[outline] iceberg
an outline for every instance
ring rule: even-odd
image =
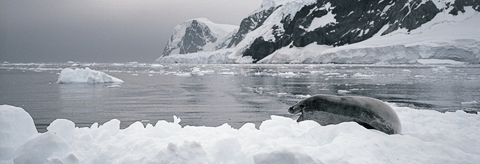
[[[260,163],[477,163],[480,159],[480,116],[460,111],[442,113],[430,110],[418,110],[407,107],[399,107],[394,104],[389,104],[397,113],[402,123],[403,133],[396,135],[390,135],[371,129],[366,129],[354,122],[346,122],[335,125],[322,126],[313,121],[296,122],[294,119],[280,116],[271,116],[270,120],[266,120],[257,128],[253,123],[247,123],[237,130],[226,124],[217,127],[191,126],[179,126],[181,119],[174,116],[174,123],[161,120],[154,125],[147,122],[135,122],[125,129],[120,129],[120,120],[114,119],[101,125],[94,123],[89,127],[76,127],[74,122],[64,119],[54,120],[47,128],[47,132],[39,133],[35,130],[33,121],[29,114],[22,108],[5,105],[0,106],[0,163],[243,163],[247,164]]]
[[[81,68],[74,68],[76,69],[67,68],[63,69],[59,75],[57,83],[61,84],[74,83],[87,83],[91,84],[108,83],[123,83],[124,81],[122,80],[99,71],[93,70],[87,67],[83,69]]]

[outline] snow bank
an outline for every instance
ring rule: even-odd
[[[123,80],[117,78],[104,73],[99,71],[91,70],[90,68],[86,67],[85,69],[77,68],[74,69],[68,68],[63,69],[59,75],[57,83],[63,84],[66,83],[88,83],[92,84],[103,83],[123,83]]]
[[[35,135],[33,121],[23,109],[10,106],[0,106],[2,137],[0,145],[9,145],[15,149],[13,156],[3,156],[0,162],[31,163],[211,163],[255,163],[259,164],[268,163],[477,163],[480,159],[480,116],[475,114],[468,114],[462,111],[442,113],[429,110],[417,110],[406,107],[400,107],[390,104],[397,113],[402,122],[403,134],[399,135],[387,135],[379,131],[366,129],[356,123],[348,122],[336,125],[322,126],[312,121],[306,121],[297,123],[294,119],[272,115],[270,120],[264,121],[257,130],[254,124],[248,123],[237,130],[226,124],[218,127],[203,127],[187,126],[183,127],[179,126],[180,119],[174,117],[174,122],[158,121],[155,125],[149,124],[145,126],[140,122],[133,123],[127,129],[119,129],[120,121],[115,119],[101,125],[94,123],[90,128],[77,128],[73,122],[63,119],[57,119],[48,126],[48,132]],[[20,136],[24,138],[16,142],[4,139],[5,134]],[[9,124],[10,130],[5,130],[5,124]],[[29,129],[22,128],[18,125],[28,126]],[[27,130],[29,134],[19,134]],[[2,156],[6,152],[2,146]],[[6,111],[14,114],[5,115]]]
[[[26,142],[31,136],[38,133],[36,129],[32,118],[26,111],[21,108],[7,105],[1,105],[0,108],[0,162],[3,160],[9,160],[13,158],[14,151],[22,144]]]

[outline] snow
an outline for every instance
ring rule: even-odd
[[[336,23],[335,15],[331,13],[331,11],[327,13],[327,15],[321,17],[317,17],[312,20],[312,22],[307,30],[308,31],[312,31],[316,29],[317,28],[322,27],[328,24],[332,23]]]
[[[328,24],[333,23],[337,23],[336,18],[335,20],[335,15],[331,13],[333,12],[330,10],[334,8],[331,8],[331,5],[328,1],[328,3],[324,5],[325,6],[320,9],[325,9],[329,12],[327,14],[321,17],[315,17],[312,21],[310,25],[307,29],[306,31],[312,31],[316,29],[317,28],[322,27]]]
[[[81,68],[70,69],[72,68],[66,68],[62,70],[58,78],[57,84],[58,83],[62,84],[71,83],[87,83],[91,84],[104,83],[123,83],[123,80],[122,80],[99,71],[93,70],[87,67],[83,69]]]
[[[268,8],[275,7],[281,5],[282,5],[291,1],[292,0],[263,0],[261,6],[261,8]]]
[[[193,20],[196,20],[206,24],[210,29],[212,31],[219,36],[223,36],[233,31],[234,31],[239,28],[238,26],[234,25],[224,24],[220,24],[214,23],[209,20],[206,18],[197,18]]]
[[[407,107],[399,107],[394,104],[389,104],[397,113],[402,123],[403,134],[397,135],[388,135],[378,131],[366,129],[354,122],[347,122],[336,125],[322,126],[312,121],[305,121],[298,123],[294,119],[278,116],[273,116],[261,124],[258,129],[251,123],[246,123],[240,129],[235,129],[227,124],[216,127],[192,126],[179,126],[181,119],[174,116],[173,123],[161,120],[154,125],[149,123],[135,122],[125,129],[120,129],[120,121],[115,119],[101,125],[94,123],[88,128],[76,128],[74,122],[64,119],[57,119],[48,126],[48,131],[44,133],[37,133],[32,118],[22,108],[5,105],[0,106],[0,146],[1,154],[0,163],[162,163],[322,163],[477,163],[480,159],[480,116],[459,111],[442,113],[430,110],[418,110]]]
[[[7,105],[1,105],[0,108],[0,163],[3,160],[7,160],[12,159],[15,149],[24,143],[32,136],[38,133],[36,129],[32,118],[26,111],[21,108]]]

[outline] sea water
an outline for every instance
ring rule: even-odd
[[[270,119],[270,114],[293,118],[299,116],[288,114],[287,109],[298,101],[316,94],[325,94],[372,97],[399,105],[421,110],[453,111],[460,110],[475,113],[480,110],[480,67],[468,65],[453,66],[427,65],[388,65],[384,66],[370,65],[234,65],[197,65],[175,64],[168,65],[136,63],[5,63],[0,65],[0,104],[6,104],[24,108],[32,117],[39,132],[45,132],[48,125],[57,118],[72,120],[79,127],[89,127],[96,122],[102,124],[113,119],[121,120],[121,128],[125,128],[134,122],[139,121],[145,124],[165,120],[173,122],[172,115],[182,118],[181,125],[200,126],[219,126],[226,123],[237,129],[246,123],[253,123],[258,127],[261,122]],[[57,84],[60,71],[65,68],[86,68],[107,73],[124,81],[118,84],[111,83],[95,84],[81,83]]]

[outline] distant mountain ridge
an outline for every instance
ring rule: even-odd
[[[172,35],[165,48],[164,49],[163,56],[167,56],[171,54],[185,54],[194,53],[202,51],[212,51],[220,49],[226,47],[224,43],[228,41],[237,30],[239,26],[219,24],[216,24],[205,18],[199,18],[195,19],[188,20],[176,26]]]
[[[229,33],[228,39],[224,39],[220,45],[227,45],[214,49],[203,48],[200,44],[196,44],[196,55],[200,59],[196,61],[186,53],[193,51],[182,51],[185,53],[166,53],[156,62],[187,62],[206,63],[210,62],[219,63],[252,63],[364,63],[372,64],[379,63],[416,63],[418,59],[433,58],[455,60],[477,65],[480,60],[480,30],[472,29],[479,24],[480,0],[390,0],[368,1],[308,0],[299,1],[285,0],[264,0],[261,7],[242,21],[237,32]],[[190,43],[183,41],[183,47],[188,47]],[[468,44],[464,41],[459,44],[455,40],[468,40]],[[440,36],[434,38],[437,32]],[[353,57],[358,59],[352,62]],[[170,43],[167,47],[173,47]],[[211,59],[215,56],[216,61]],[[456,27],[458,31],[451,28]]]

